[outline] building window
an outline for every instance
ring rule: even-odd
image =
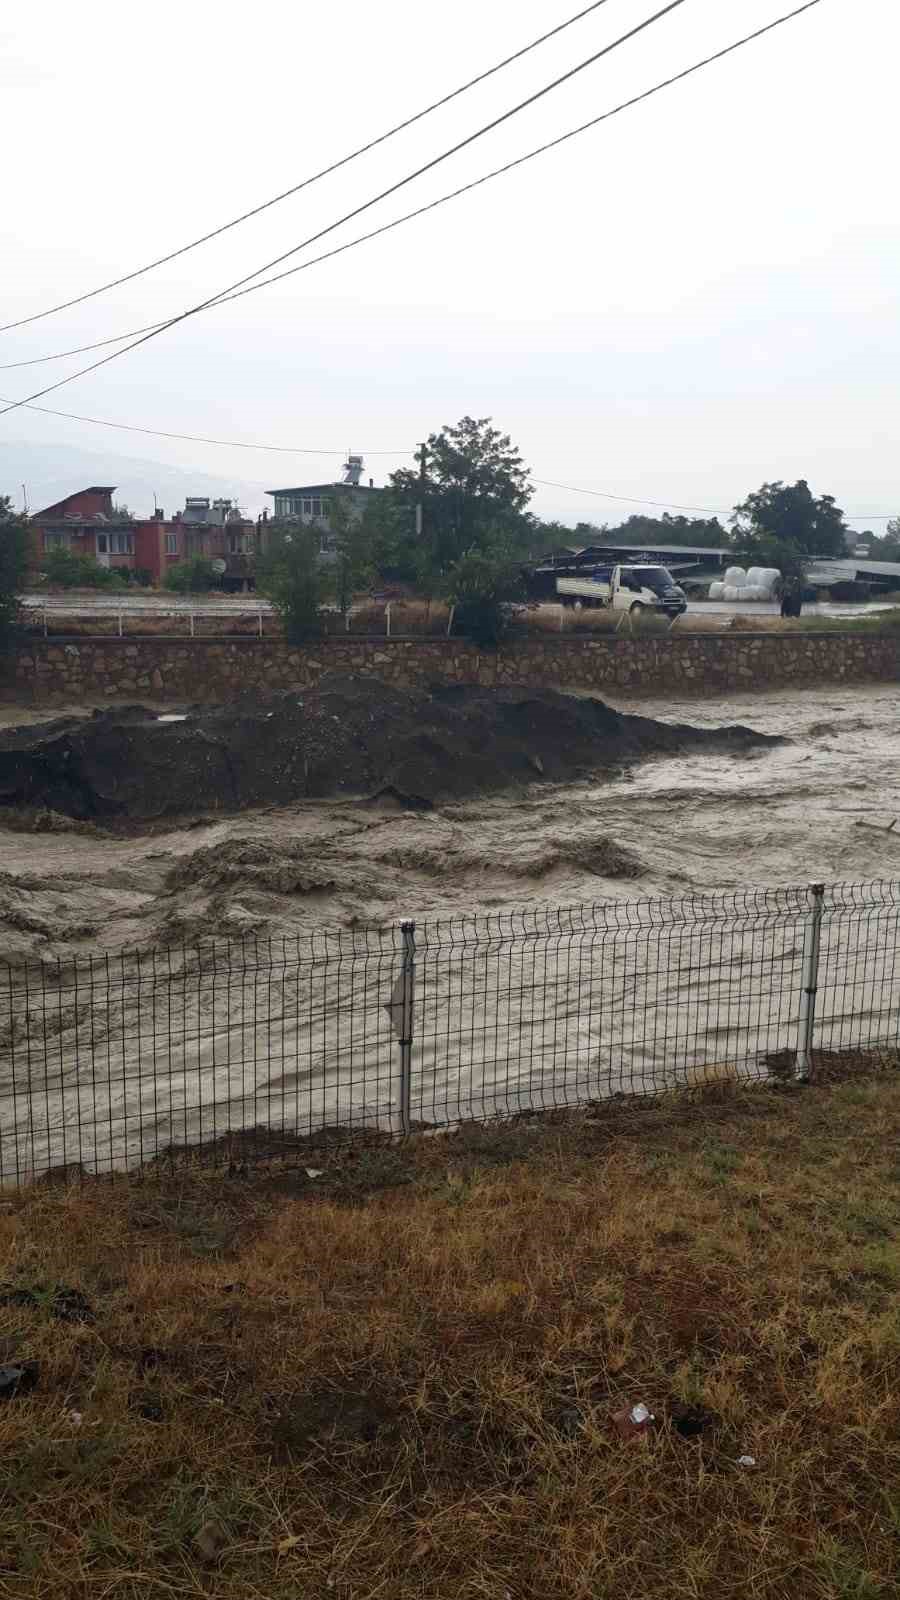
[[[331,506],[331,502],[326,499],[322,499],[321,504],[321,515],[326,518],[330,516]]]
[[[98,533],[96,539],[97,555],[106,555],[108,552],[108,535],[104,533]]]
[[[70,545],[70,535],[66,532],[46,532],[44,535],[44,543],[45,549],[68,549]]]
[[[308,516],[311,514],[312,508],[312,503],[310,499],[304,499],[302,502],[302,514]]]
[[[129,533],[111,533],[107,535],[98,534],[98,551],[100,547],[100,541],[108,539],[109,543],[109,554],[133,554],[134,536]]]
[[[173,533],[165,533],[165,555],[170,556],[177,555],[178,543],[177,534]]]

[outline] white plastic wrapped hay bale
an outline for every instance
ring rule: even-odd
[[[754,588],[764,586],[764,577],[762,568],[754,566],[747,570],[747,585]]]
[[[725,585],[729,587],[736,588],[744,586],[747,581],[747,575],[745,569],[735,566],[727,569],[724,578]]]
[[[717,580],[710,583],[708,595],[710,600],[721,600],[724,596],[724,590],[725,586],[722,581]]]

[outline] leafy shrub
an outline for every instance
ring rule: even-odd
[[[69,548],[57,547],[46,552],[41,569],[48,582],[52,585],[64,588],[88,587],[97,588],[122,588],[128,579],[123,573],[113,568],[101,566],[92,556],[73,553]]]
[[[211,560],[204,557],[197,557],[175,565],[168,570],[164,579],[164,588],[177,593],[198,593],[207,591],[218,586],[219,580]]]

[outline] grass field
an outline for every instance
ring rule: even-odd
[[[0,1358],[40,1363],[36,1388],[0,1402],[0,1591],[4,1596],[165,1597],[468,1600],[720,1600],[875,1600],[900,1594],[900,1186],[900,1080],[891,1073],[816,1087],[720,1091],[706,1099],[596,1111],[321,1157],[322,1175],[202,1172],[35,1190],[3,1204]],[[610,1420],[619,1407],[641,1401],[657,1418],[647,1434],[623,1439]]]

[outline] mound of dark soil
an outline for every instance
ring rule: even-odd
[[[430,692],[402,692],[373,679],[331,674],[314,689],[217,708],[197,707],[181,721],[162,721],[143,707],[127,707],[0,732],[0,807],[41,807],[70,817],[148,820],[168,815],[235,810],[340,794],[373,796],[383,791],[413,807],[536,779],[562,781],[647,757],[700,748],[742,753],[777,741],[738,725],[714,731],[617,713],[599,700],[524,689],[437,688]]]

